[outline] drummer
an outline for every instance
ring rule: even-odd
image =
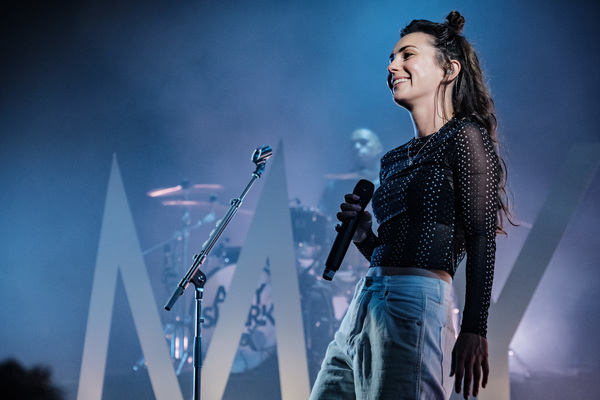
[[[369,129],[361,128],[352,132],[350,136],[351,148],[352,167],[348,173],[327,175],[328,181],[325,188],[318,205],[319,210],[325,214],[330,220],[336,221],[335,215],[339,210],[339,199],[343,197],[346,193],[351,193],[358,180],[365,179],[372,181],[377,187],[379,184],[379,161],[383,148],[378,135]]]

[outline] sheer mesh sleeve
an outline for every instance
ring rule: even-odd
[[[363,241],[359,243],[355,243],[356,247],[365,258],[369,261],[371,261],[371,257],[373,253],[375,248],[379,245],[379,240],[372,230],[367,233],[367,237]]]
[[[466,124],[457,134],[457,141],[452,164],[453,168],[457,210],[457,222],[464,229],[467,260],[466,265],[466,294],[461,331],[475,333],[485,337],[487,332],[487,321],[492,289],[496,244],[495,240],[497,216],[497,195],[499,180],[499,161],[490,139],[483,129],[474,124]]]

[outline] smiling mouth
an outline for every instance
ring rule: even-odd
[[[410,79],[406,78],[400,78],[393,80],[393,86],[394,86],[400,83],[406,82]]]

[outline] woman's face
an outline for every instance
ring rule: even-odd
[[[395,102],[410,111],[422,104],[434,104],[440,85],[446,73],[438,63],[436,49],[431,43],[432,38],[427,34],[419,32],[415,32],[402,37],[395,46],[390,59],[390,63],[388,67],[389,79]]]

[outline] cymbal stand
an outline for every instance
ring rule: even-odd
[[[176,375],[179,375],[188,358],[188,351],[189,337],[187,327],[190,323],[188,306],[184,301],[177,305],[176,310],[173,314],[172,323],[172,331],[170,341],[171,355],[172,359],[179,362],[176,371]],[[176,259],[175,264],[177,274],[184,270],[184,264],[188,256],[188,245],[190,233],[190,227],[191,223],[190,218],[189,208],[186,206],[182,219],[182,228],[179,234],[176,238],[177,248],[175,255]],[[176,281],[176,274],[172,279]]]
[[[190,282],[194,284],[195,288],[195,304],[196,308],[195,315],[195,335],[193,349],[193,362],[194,366],[193,383],[193,400],[199,400],[201,393],[202,344],[201,337],[201,325],[204,321],[201,317],[201,306],[204,284],[206,281],[206,276],[200,269],[206,258],[229,223],[234,216],[241,205],[243,200],[254,183],[261,176],[264,171],[267,159],[272,155],[272,150],[270,146],[263,146],[256,149],[252,156],[252,160],[256,165],[256,169],[252,174],[252,178],[242,193],[240,197],[232,200],[230,209],[222,220],[218,221],[216,228],[210,233],[210,237],[205,243],[200,253],[194,256],[194,261],[186,274],[180,282],[169,300],[164,307],[167,311],[171,310],[178,299],[184,292]]]
[[[190,210],[187,206],[181,218],[182,228],[174,233],[170,237],[142,252],[143,257],[161,248],[164,254],[164,264],[162,281],[166,288],[170,288],[176,283],[177,275],[184,272],[184,262],[188,257],[189,239],[191,231],[214,221],[216,216],[213,209],[201,219],[194,224],[191,223]],[[178,363],[176,370],[176,376],[180,374],[188,359],[189,352],[188,347],[189,339],[188,326],[191,322],[185,303],[181,303],[174,311],[169,322],[165,324],[163,331],[169,342],[170,357],[173,361]],[[136,372],[146,363],[142,354],[133,367]],[[184,191],[184,199],[188,199],[186,180],[181,185]],[[215,195],[211,195],[210,202],[214,203],[217,199]]]
[[[177,304],[170,326],[170,352],[172,360],[178,363],[176,370],[176,375],[179,376],[188,359],[190,350],[191,323],[192,323],[190,312],[189,305],[184,302]],[[174,234],[174,238],[176,242],[177,246],[175,254],[175,269],[173,269],[172,279],[168,282],[170,288],[176,281],[177,274],[183,274],[185,267],[185,263],[189,255],[189,243],[191,231],[215,220],[215,214],[214,209],[195,224],[191,224],[190,207],[185,207],[183,215],[181,219],[182,225],[182,229]],[[184,193],[184,201],[189,201],[189,182],[185,180],[181,183]],[[211,194],[210,203],[216,204],[217,197]]]

